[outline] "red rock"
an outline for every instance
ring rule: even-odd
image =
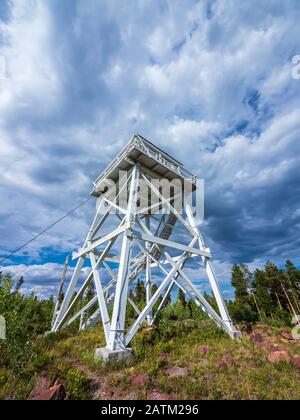
[[[67,381],[63,380],[59,378],[54,382],[53,386],[62,385],[66,388],[67,388]]]
[[[268,341],[269,340],[266,340],[261,343],[257,343],[258,346],[262,349],[272,351],[273,349],[273,343]]]
[[[268,356],[268,362],[272,364],[274,364],[282,362],[288,362],[291,360],[289,354],[285,351],[274,351],[276,352],[271,352]]]
[[[66,391],[64,386],[62,385],[58,385],[54,386],[49,389],[41,394],[40,394],[35,397],[31,399],[34,400],[44,400],[42,401],[48,400],[46,401],[53,400],[64,400],[66,396]]]
[[[209,365],[209,361],[206,359],[199,359],[195,362],[189,362],[187,363],[187,367],[190,369],[194,369],[198,368],[202,366],[206,366]]]
[[[272,327],[269,326],[269,325],[262,323],[258,323],[252,328],[255,330],[268,331],[272,331]]]
[[[295,355],[294,357],[293,355],[292,361],[295,368],[300,369],[300,355]]]
[[[272,349],[269,350],[274,351],[284,351],[288,352],[287,348],[285,348],[287,347],[281,344],[273,344]]]
[[[265,341],[265,337],[260,333],[255,333],[250,336],[250,338],[251,342],[255,344],[260,344],[264,342]]]
[[[131,380],[132,385],[144,385],[148,383],[149,383],[150,380],[148,375],[146,374],[137,374],[139,375],[135,375]]]
[[[204,345],[202,346],[200,346],[198,350],[199,353],[205,355],[209,353],[209,347]]]
[[[295,341],[293,337],[289,332],[285,331],[283,332],[282,332],[281,336],[284,340],[291,341]]]
[[[170,367],[166,369],[166,374],[170,377],[186,377],[190,374],[189,373],[187,368],[174,367]]]
[[[262,350],[265,350],[270,352],[275,351],[286,351],[286,350],[285,346],[273,343],[272,341],[266,340],[264,342],[257,344]]]
[[[246,357],[247,358],[251,359],[255,357],[255,353],[252,351],[248,349],[244,349],[242,355]]]
[[[224,368],[231,367],[235,365],[235,362],[233,358],[229,356],[228,356],[223,357],[223,358],[216,362],[216,367],[219,368]]]
[[[194,362],[189,362],[188,361],[187,366],[189,369],[194,369],[198,367],[198,364]]]
[[[248,362],[250,363],[246,364],[246,368],[250,370],[256,369],[255,368],[255,367],[253,363],[252,362]]]
[[[31,392],[28,398],[28,400],[32,400],[39,395],[44,393],[45,392],[50,388],[51,384],[51,382],[45,377],[41,377],[36,385]]]
[[[281,327],[281,332],[284,333],[289,333],[289,328],[287,327],[283,327],[282,329]]]
[[[206,359],[199,359],[198,361],[198,365],[201,366],[205,366],[209,365],[209,361]]]
[[[170,400],[170,396],[167,394],[156,391],[153,391],[149,393],[147,397],[148,400]]]

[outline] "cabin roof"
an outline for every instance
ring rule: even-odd
[[[177,160],[145,138],[139,134],[135,134],[131,140],[116,157],[106,168],[94,182],[94,187],[91,193],[92,195],[97,197],[100,195],[98,190],[100,186],[105,179],[109,179],[118,182],[119,171],[129,171],[134,164],[137,163],[153,177],[158,178],[166,178],[170,180],[177,178],[190,181],[196,186],[196,177],[184,168],[182,163]]]

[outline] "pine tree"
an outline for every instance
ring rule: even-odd
[[[15,293],[19,293],[22,286],[23,286],[24,282],[24,278],[22,275],[17,282],[15,288]]]
[[[178,300],[184,307],[186,306],[186,302],[185,295],[181,288],[179,288],[178,299]]]
[[[300,270],[296,268],[294,264],[289,260],[287,260],[285,266],[286,271],[289,278],[290,283],[292,291],[292,292],[297,300],[297,303],[300,302]]]
[[[135,293],[135,295],[136,303],[142,305],[142,306],[145,305],[146,301],[146,291],[145,287],[144,282],[139,279],[138,278]]]
[[[258,315],[252,299],[253,277],[252,273],[249,269],[244,263],[240,265],[234,265],[232,270],[232,274],[231,283],[235,290],[235,301],[229,303],[228,308],[230,312],[233,319],[238,322],[252,322],[258,319]]]
[[[86,297],[85,295],[87,301],[90,301],[95,295],[95,289],[94,282],[90,282],[87,288],[86,295]]]
[[[232,274],[231,283],[235,290],[235,299],[244,304],[249,303],[249,290],[252,284],[252,274],[246,265],[242,264],[240,265],[234,265],[232,270]]]

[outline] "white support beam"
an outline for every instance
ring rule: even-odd
[[[97,323],[97,322],[101,320],[101,314],[99,309],[97,309],[89,318],[83,325],[84,329],[91,328],[89,327],[94,327]],[[132,300],[133,299],[128,298],[128,301],[133,308],[134,310],[137,314],[138,315],[140,314],[140,310]],[[112,305],[113,301],[113,299],[109,299],[108,303],[108,307],[110,307]]]
[[[73,255],[72,259],[75,260],[84,256],[92,251],[96,248],[107,242],[115,237],[119,236],[122,233],[127,229],[127,224],[123,223],[122,222],[122,226],[120,226],[116,229],[103,237],[97,240],[81,250],[77,253]]]
[[[151,325],[153,325],[158,315],[161,311],[165,304],[167,299],[171,292],[175,282],[172,280],[169,286],[164,295],[162,300],[159,305],[156,312],[151,321]]]
[[[203,254],[202,258],[207,275],[215,298],[223,321],[227,325],[227,329],[231,331],[231,333],[236,333],[236,329],[234,327],[229,314],[224,300],[222,294],[217,278],[214,272],[211,260],[207,258]],[[190,204],[187,203],[185,208],[188,219],[192,229],[198,238],[199,245],[199,249],[205,248],[205,244],[199,229],[194,218],[192,210]]]
[[[150,257],[150,259],[154,261],[156,266],[162,270],[165,274],[168,274],[167,270],[163,267],[163,264],[168,264],[170,265],[169,261],[166,259],[165,261],[161,262],[157,260],[149,253],[145,250],[139,242],[137,242],[137,244],[144,254]],[[186,262],[192,257],[188,254],[187,253],[180,266],[181,270],[186,263]],[[174,257],[172,258],[173,262],[177,263],[181,258],[181,256],[177,256],[179,257]],[[171,280],[177,284],[177,282],[176,280],[179,275],[180,274],[176,273],[175,277]],[[196,239],[195,238],[192,242],[192,243],[196,241]]]
[[[155,304],[157,300],[173,278],[177,271],[177,268],[183,266],[186,260],[189,256],[188,252],[184,252],[176,264],[167,275],[163,281],[158,288],[156,292],[152,297],[149,303],[145,307],[138,318],[129,330],[125,338],[125,342],[126,346],[128,345],[135,334],[144,320],[150,312]],[[189,246],[193,246],[197,240],[196,236],[191,242]]]
[[[96,224],[92,233],[88,239],[92,240],[97,232],[104,223],[110,214],[111,210],[112,209],[114,204],[117,200],[124,189],[125,188],[126,188],[128,183],[131,178],[131,174],[123,185],[119,192],[112,202],[109,205],[100,221]],[[108,198],[104,196],[106,195],[110,196],[111,191],[115,191],[115,187],[113,187],[101,197],[103,198],[101,199]],[[98,214],[101,208],[100,204],[98,207],[97,214]]]
[[[229,331],[228,327],[226,324],[206,300],[203,296],[193,284],[190,280],[180,268],[176,268],[181,277],[196,296],[207,311],[218,324],[224,328],[227,332],[231,332],[231,330]],[[166,253],[165,252],[166,257],[170,263],[173,267],[177,267],[176,266],[171,257]]]
[[[63,325],[63,328],[65,328],[69,326],[77,319],[82,315],[82,313],[86,312],[91,308],[97,303],[97,298],[95,295],[95,297],[91,299],[91,301],[87,304],[71,318]]]
[[[134,302],[130,297],[128,297],[128,301],[134,310],[137,314],[138,315],[140,315],[141,312],[137,306]]]
[[[94,255],[91,251],[90,256],[90,257],[93,275],[99,305],[102,321],[104,331],[106,340],[108,340],[110,327],[110,320],[107,309],[106,303],[99,273],[97,268],[96,267],[96,260]]]
[[[178,198],[181,194],[178,194],[173,197],[167,199],[163,199],[163,202],[158,202],[150,206],[145,207],[137,211],[137,214],[140,215],[148,215],[149,212],[153,212],[156,208],[159,212],[159,207],[162,206],[163,206],[167,207],[167,203],[169,203],[174,199]],[[152,216],[153,218],[153,215]]]
[[[121,349],[124,348],[124,334],[126,310],[126,305],[128,292],[129,274],[129,265],[131,242],[125,231],[123,238],[119,269],[115,295],[114,305],[111,326],[107,348],[111,350]],[[135,165],[133,169],[127,212],[126,222],[131,227],[135,220],[139,179],[140,171]]]
[[[164,296],[162,301],[159,306],[152,320],[151,326],[152,325],[153,325],[157,317],[161,311],[164,305],[174,286],[175,285],[185,293],[183,294],[187,294],[189,293],[177,280],[173,279],[172,282],[169,287]],[[174,262],[174,259],[173,260]]]
[[[92,315],[86,320],[82,326],[82,330],[83,328],[84,330],[95,326],[101,319],[101,315],[99,307],[96,311],[94,311]]]
[[[82,268],[84,263],[84,258],[80,257],[77,262],[75,269],[72,276],[62,303],[52,327],[51,331],[53,332],[57,331],[62,324],[69,305],[75,290],[80,274]],[[85,240],[83,248],[85,248],[87,244],[93,237],[96,233],[100,227],[102,222],[97,220],[99,219],[100,207],[99,207],[96,212],[91,226]]]
[[[161,266],[165,265],[169,265],[169,262],[165,259],[163,260],[161,260],[160,263]],[[153,268],[158,266],[157,262],[152,262],[151,265],[152,269]],[[173,261],[177,262],[179,260],[180,256],[175,256],[177,257],[173,257]],[[192,256],[191,254],[189,258],[196,258],[199,256],[194,254]]]
[[[119,211],[121,213],[125,215],[127,214],[127,210],[124,209],[117,205],[113,202],[108,199],[107,197],[103,197],[103,200],[112,207]]]
[[[163,239],[159,237],[135,231],[133,231],[130,236],[135,239],[144,240],[142,241],[149,242],[162,246],[171,248],[192,254],[205,257],[207,258],[211,258],[211,255],[209,251],[205,250],[200,250],[200,249],[189,246],[188,246],[164,239]]]
[[[151,183],[146,176],[142,174],[142,176],[145,181],[149,187],[159,198],[162,202],[164,204],[168,207],[171,213],[175,213],[174,214],[178,219],[186,228],[191,234],[192,235],[194,235],[193,229],[191,229],[191,227],[186,221],[180,214],[162,195],[157,188],[156,189],[152,183],[151,185]]]
[[[77,262],[75,269],[73,273],[68,287],[63,301],[57,315],[51,331],[53,332],[57,331],[59,327],[62,323],[66,312],[67,312],[68,308],[68,306],[72,298],[78,280],[80,275],[80,273],[84,263],[84,258],[80,258]]]
[[[125,338],[125,346],[127,347],[139,328],[155,304],[162,293],[169,284],[172,278],[176,272],[177,270],[177,265],[174,269],[174,266],[162,282],[155,293],[152,297],[149,303],[145,307],[137,319],[134,323],[130,328]],[[183,259],[184,258],[184,254],[183,253],[182,258]],[[181,258],[178,263],[178,265],[181,261]]]
[[[53,327],[60,308],[60,306],[62,302],[63,291],[65,280],[66,275],[69,263],[69,254],[66,258],[64,268],[62,274],[59,288],[54,310],[51,325],[51,327]]]
[[[67,318],[82,296],[88,285],[92,279],[93,277],[93,271],[91,271],[87,277],[83,284],[77,293],[73,300],[69,305],[59,321],[57,322],[55,331],[56,331],[62,326],[64,322]],[[96,268],[99,268],[102,262],[112,247],[116,239],[116,237],[115,237],[108,243],[106,247],[97,261],[96,266]],[[85,260],[81,258],[77,261]]]
[[[145,285],[146,289],[146,303],[147,305],[150,301],[152,296],[152,289],[151,268],[151,259],[149,255],[150,250],[151,248],[151,244],[150,242],[146,242],[146,249],[148,253],[146,257],[146,279],[145,277],[146,283]],[[150,229],[150,218],[148,214],[146,214],[145,217],[145,223],[148,231],[151,232]],[[152,311],[150,311],[149,316],[148,314],[147,319],[148,325],[151,325],[152,321]]]

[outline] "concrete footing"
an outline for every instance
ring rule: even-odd
[[[238,340],[242,338],[242,334],[241,332],[236,330],[236,331],[232,333],[231,338],[235,340]]]
[[[129,348],[123,349],[111,350],[105,347],[103,348],[97,348],[95,352],[95,360],[102,360],[105,364],[116,361],[122,361],[126,362],[127,361],[131,358],[132,354],[132,350]]]

